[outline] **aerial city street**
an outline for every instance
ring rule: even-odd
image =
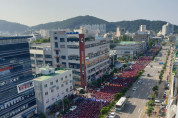
[[[178,22],[177,7],[178,1],[157,1],[153,0],[145,1],[135,0],[115,1],[99,0],[81,1],[77,0],[73,1],[57,0],[50,1],[46,0],[34,0],[26,1],[16,0],[14,1],[6,0],[0,2],[0,12],[1,16],[0,23],[0,118],[178,118],[178,60]]]

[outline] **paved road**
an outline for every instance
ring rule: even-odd
[[[137,84],[137,82],[135,82],[131,88],[126,94],[131,96],[128,100],[127,104],[124,107],[121,112],[116,111],[118,112],[115,113],[121,117],[119,118],[141,118],[141,115],[143,111],[144,107],[145,106],[147,101],[147,97],[152,93],[152,87],[156,85],[158,83],[159,79],[159,75],[158,71],[162,71],[161,70],[163,66],[164,65],[159,65],[159,62],[163,62],[163,64],[166,60],[167,51],[165,50],[164,49],[169,47],[162,47],[164,48],[160,52],[156,58],[159,60],[157,61],[153,61],[145,68],[145,72],[143,74],[140,78],[143,82],[142,84]],[[132,91],[133,86],[134,87],[137,87],[137,89],[136,91]],[[147,77],[147,74],[150,74],[151,76],[152,77]],[[151,64],[152,66],[152,67],[150,66]]]

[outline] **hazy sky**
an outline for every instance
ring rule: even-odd
[[[81,15],[90,15],[109,21],[133,20],[137,19],[160,20],[168,21],[174,24],[178,24],[178,0],[0,0],[0,19],[19,23],[31,26],[43,23],[57,21],[61,21],[66,19],[69,18]]]

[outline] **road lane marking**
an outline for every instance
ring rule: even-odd
[[[139,107],[138,113],[139,113],[141,109]]]
[[[139,118],[140,118],[143,111],[143,109],[139,115]]]

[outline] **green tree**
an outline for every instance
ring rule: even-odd
[[[150,116],[154,109],[153,107],[148,107],[146,111],[146,113]]]
[[[42,113],[40,113],[39,118],[46,118],[46,116]]]
[[[119,100],[122,96],[124,94],[119,93],[116,93],[114,96],[114,100]]]
[[[85,94],[85,93],[84,89],[82,89],[78,92],[81,94]]]
[[[154,101],[153,100],[149,100],[147,103],[148,108],[149,106],[153,106],[154,105]]]
[[[103,107],[101,111],[100,111],[102,115],[106,114],[109,110],[109,107]]]

